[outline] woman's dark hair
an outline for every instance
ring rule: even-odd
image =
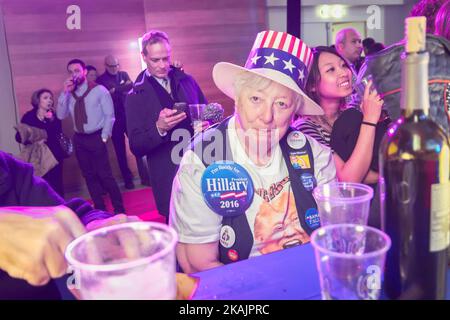
[[[366,38],[362,41],[362,43],[363,47],[367,49],[371,47],[372,45],[376,43],[374,39],[370,37]]]
[[[383,50],[386,47],[381,43],[377,43],[379,42],[375,43],[371,46],[370,46],[368,50],[367,55],[371,55]]]
[[[43,88],[38,90],[33,93],[31,99],[31,103],[33,107],[33,109],[38,109],[39,107],[39,106],[41,95],[47,92],[48,93],[53,97],[53,93],[49,89]]]
[[[92,70],[97,71],[97,70],[94,66],[90,65],[86,65],[86,69],[88,72]]]
[[[318,91],[318,85],[321,79],[320,72],[318,65],[319,58],[322,52],[327,52],[333,54],[337,56],[343,60],[347,67],[351,70],[351,67],[347,61],[337,52],[335,48],[333,48],[326,46],[319,46],[312,49],[314,55],[313,60],[309,74],[305,89],[305,93],[315,102],[320,105],[320,99]]]

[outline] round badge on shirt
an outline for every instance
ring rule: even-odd
[[[237,251],[233,249],[230,249],[227,253],[228,258],[232,261],[235,262],[235,261],[239,260],[239,255]]]
[[[306,143],[306,138],[304,134],[302,132],[298,131],[293,131],[291,132],[290,132],[287,138],[287,142],[289,146],[293,149],[300,149],[304,147]]]
[[[253,199],[254,191],[253,183],[249,174],[242,166],[231,161],[219,161],[208,166],[202,176],[201,183],[203,198],[209,207],[216,213],[224,217],[232,217],[244,214],[251,204]]]
[[[306,210],[305,217],[305,221],[309,228],[314,229],[320,227],[320,219],[318,211],[316,208],[310,208]]]
[[[228,225],[223,225],[220,231],[220,243],[223,247],[228,248],[230,248],[235,244],[236,238],[235,232],[233,228],[232,228]]]
[[[315,177],[310,173],[303,173],[301,176],[301,180],[304,187],[307,191],[311,191],[314,189],[315,185]]]

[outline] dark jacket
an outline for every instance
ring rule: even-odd
[[[447,135],[450,133],[450,42],[445,38],[427,34],[426,39],[426,49],[429,53],[430,57],[429,64],[429,84],[430,104],[429,117],[443,128]],[[400,42],[372,55],[368,56],[358,75],[359,80],[371,73],[377,91],[381,93],[384,99],[385,107],[389,114],[390,118],[394,121],[400,116],[401,110],[400,106],[401,78],[401,55],[404,51],[404,43]]]
[[[59,162],[63,161],[64,157],[64,152],[60,146],[59,137],[62,132],[62,127],[61,120],[54,116],[53,120],[40,121],[37,117],[35,108],[24,114],[20,122],[30,126],[45,130],[47,133],[47,138],[46,143],[50,150],[58,161]],[[21,141],[20,135],[17,133],[15,138],[18,143],[27,144],[27,141]]]
[[[109,92],[112,88],[116,88],[114,92],[111,96],[113,101],[116,120],[119,119],[124,119],[125,115],[124,105],[127,93],[132,89],[132,83],[126,84],[126,82],[131,80],[128,74],[124,71],[120,71],[115,75],[110,74],[107,70],[103,74],[98,77],[96,81],[97,83],[106,87]]]
[[[172,68],[169,74],[173,96],[171,98],[153,77],[148,77],[144,71],[140,73],[136,80],[132,90],[127,97],[125,107],[130,148],[136,157],[147,156],[150,177],[156,204],[160,214],[168,215],[172,182],[176,172],[177,164],[172,161],[171,156],[172,148],[180,142],[171,140],[171,136],[174,130],[183,128],[193,133],[188,110],[187,111],[187,118],[172,129],[162,138],[155,126],[160,112],[164,107],[171,108],[175,102],[185,102],[189,104],[207,102],[200,88],[194,79],[179,69]]]
[[[20,161],[5,153],[0,150],[0,207],[13,206],[54,206],[63,204],[72,209],[78,216],[83,224],[85,225],[94,220],[108,218],[113,215],[93,209],[87,202],[81,199],[76,199],[66,202],[50,188],[48,184],[42,179],[33,175],[33,170],[31,165]],[[39,287],[30,286],[26,281],[15,279],[10,277],[4,272],[0,270],[0,299],[60,299],[61,297],[54,281],[50,281],[47,285]]]

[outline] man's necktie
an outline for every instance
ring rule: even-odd
[[[169,94],[171,94],[171,89],[169,80],[167,78],[163,78],[162,81],[164,87]]]

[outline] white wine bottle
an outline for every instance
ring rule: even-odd
[[[380,147],[380,184],[382,228],[391,237],[392,246],[387,254],[383,288],[385,296],[390,299],[444,299],[446,294],[447,250],[449,243],[450,187],[450,154],[449,139],[441,128],[428,117],[429,106],[428,73],[429,55],[426,51],[426,17],[421,17],[406,18],[406,40],[405,51],[402,56],[402,86],[401,99],[402,117],[387,132]]]

